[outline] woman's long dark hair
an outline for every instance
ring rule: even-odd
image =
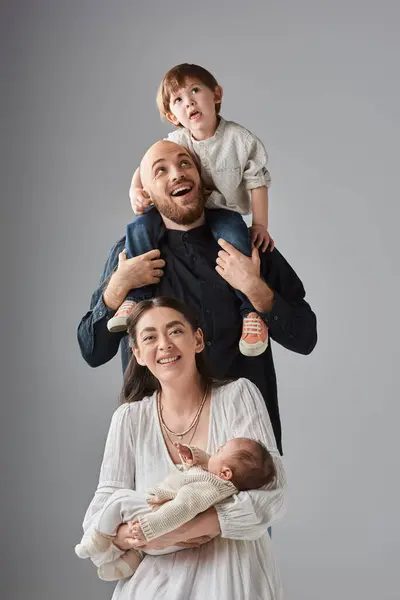
[[[125,372],[123,388],[120,397],[121,403],[138,401],[147,396],[151,396],[154,392],[160,390],[160,385],[157,379],[146,366],[140,365],[133,354]],[[168,297],[158,297],[139,302],[128,319],[127,329],[132,344],[137,347],[137,334],[136,330],[139,319],[147,312],[153,308],[162,307],[170,308],[180,313],[190,325],[194,333],[198,329],[199,325],[197,319],[185,305],[176,299]],[[204,386],[209,388],[215,385],[221,385],[228,381],[218,381],[213,378],[203,349],[203,351],[196,354],[195,360],[197,368]]]

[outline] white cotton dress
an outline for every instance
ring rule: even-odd
[[[277,481],[262,489],[239,493],[216,505],[222,535],[196,549],[182,549],[162,554],[158,553],[147,554],[132,577],[117,584],[112,600],[281,600],[283,596],[283,589],[273,554],[267,529],[283,512],[285,476],[282,460],[277,450],[274,435],[264,401],[258,389],[248,380],[241,379],[212,390],[207,452],[212,455],[217,448],[233,437],[246,437],[262,441],[272,454],[277,470]],[[105,503],[118,490],[129,488],[142,492],[145,501],[146,490],[155,486],[175,468],[165,444],[158,418],[155,394],[138,402],[121,405],[114,413],[107,439],[98,488],[85,516],[83,527],[86,533],[94,527]]]

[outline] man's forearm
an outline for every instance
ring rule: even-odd
[[[255,309],[259,312],[263,313],[267,313],[271,311],[273,305],[274,299],[274,292],[269,287],[259,276],[250,281],[247,290],[242,290]]]
[[[111,310],[117,310],[125,300],[126,296],[129,291],[124,284],[116,271],[111,277],[103,293],[103,301],[106,306]]]

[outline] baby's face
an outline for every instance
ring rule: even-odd
[[[220,476],[224,468],[232,468],[232,463],[233,461],[232,456],[234,452],[244,449],[249,450],[249,442],[242,438],[236,438],[231,440],[230,440],[220,447],[215,454],[210,457],[208,464],[208,471],[218,476]]]

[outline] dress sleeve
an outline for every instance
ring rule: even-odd
[[[100,471],[99,482],[94,496],[86,512],[83,523],[83,528],[85,533],[91,531],[96,525],[99,517],[106,502],[111,496],[115,492],[121,489],[134,489],[135,481],[134,465],[135,447],[131,425],[132,421],[131,416],[132,405],[128,403],[122,405],[114,412],[106,441],[103,459]]]
[[[267,448],[271,454],[276,468],[277,476],[275,480],[263,488],[246,492],[240,492],[216,506],[222,537],[237,540],[254,540],[265,534],[271,523],[281,517],[284,511],[284,501],[286,482],[285,472],[282,459],[278,451],[269,416],[263,399],[257,387],[246,379],[241,379],[225,388],[227,396],[224,404],[226,415],[232,428],[232,437],[246,437],[262,442]]]
[[[267,168],[268,156],[263,143],[255,136],[249,132],[246,139],[247,160],[243,174],[243,180],[247,190],[249,190],[263,186],[270,187],[271,183],[271,179],[270,174]]]

